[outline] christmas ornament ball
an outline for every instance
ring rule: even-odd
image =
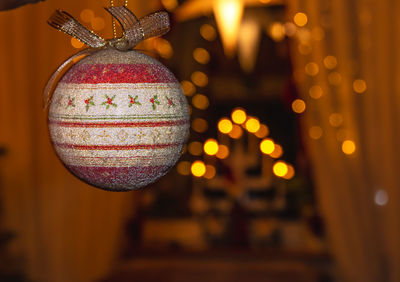
[[[106,190],[121,191],[138,189],[156,181],[170,170],[180,157],[189,130],[189,116],[187,102],[175,77],[167,68],[155,59],[136,51],[120,51],[107,47],[83,59],[69,69],[56,86],[49,109],[48,123],[51,140],[59,158],[71,173],[90,185]]]

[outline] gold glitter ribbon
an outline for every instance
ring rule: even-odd
[[[126,51],[133,48],[142,41],[149,38],[163,35],[169,31],[170,26],[169,21],[169,17],[167,12],[156,12],[139,19],[125,6],[118,7],[105,8],[121,25],[123,33],[120,38],[106,40],[85,27],[65,11],[59,10],[55,11],[49,19],[48,22],[51,26],[77,39],[92,48],[82,50],[65,61],[53,74],[46,85],[44,90],[43,103],[44,110],[49,106],[56,82],[61,75],[65,73],[68,67],[70,67],[81,59],[96,52],[98,49],[109,48],[114,48],[121,51]]]

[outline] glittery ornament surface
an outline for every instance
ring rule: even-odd
[[[49,110],[49,125],[50,135],[57,154],[66,167],[76,176],[86,182],[101,189],[119,191],[137,189],[152,183],[168,172],[180,156],[188,132],[189,124],[188,106],[179,84],[171,72],[157,60],[136,51],[121,52],[114,49],[105,49],[87,57],[72,67],[63,77],[55,89]]]

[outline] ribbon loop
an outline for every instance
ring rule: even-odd
[[[159,12],[153,13],[138,20],[136,16],[127,8],[124,6],[119,7],[113,7],[105,9],[120,23],[123,30],[123,37],[119,39],[119,42],[123,41],[125,45],[122,49],[126,50],[135,47],[139,43],[144,40],[148,38],[159,36],[163,35],[169,31],[169,18],[168,13],[164,12]],[[116,44],[115,46],[117,49],[121,49],[121,45]]]
[[[100,48],[105,46],[107,42],[102,38],[86,28],[82,25],[69,14],[67,12],[60,10],[56,10],[48,20],[49,25],[61,31],[74,37],[89,46],[93,48]]]

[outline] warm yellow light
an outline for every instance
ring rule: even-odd
[[[328,80],[329,84],[336,86],[337,86],[341,83],[342,79],[342,77],[340,73],[336,72],[333,72],[328,75]]]
[[[322,129],[318,126],[314,126],[309,129],[309,134],[310,138],[315,139],[313,140],[317,140],[321,138],[323,134],[323,133]]]
[[[190,173],[190,163],[186,161],[182,161],[178,163],[177,168],[178,173],[182,175],[189,175]]]
[[[319,72],[319,68],[317,64],[313,62],[308,63],[305,67],[305,71],[307,75],[314,76],[318,74]]]
[[[204,175],[205,178],[210,179],[214,178],[216,174],[216,170],[214,166],[210,165],[206,165],[206,171]]]
[[[158,38],[154,41],[154,45],[156,50],[162,58],[168,59],[172,57],[173,53],[173,50],[171,45],[170,42],[162,38]]]
[[[80,16],[83,21],[89,23],[94,19],[95,15],[93,11],[94,10],[89,9],[85,9],[81,12]]]
[[[292,179],[295,175],[295,171],[293,167],[293,166],[288,164],[287,166],[288,168],[288,172],[282,177],[288,180]]]
[[[248,18],[242,22],[239,32],[238,41],[238,50],[239,48],[238,56],[239,62],[241,67],[245,72],[250,73],[253,71],[257,61],[261,32],[260,25],[255,19]]]
[[[71,39],[71,44],[74,48],[79,49],[83,47],[84,45],[84,43],[83,43],[77,39],[73,37]]]
[[[350,140],[345,140],[342,144],[342,150],[345,154],[350,155],[354,153],[356,149],[356,145],[355,145],[354,141]]]
[[[235,124],[234,123],[232,130],[229,134],[230,137],[234,139],[238,139],[243,135],[243,131],[241,127]]]
[[[200,156],[202,153],[202,147],[203,147],[201,143],[196,141],[189,143],[188,148],[189,153],[192,155],[196,156]]]
[[[318,99],[322,97],[323,93],[323,92],[322,88],[318,85],[316,85],[312,86],[309,90],[309,93],[310,97],[314,99]]]
[[[93,18],[91,22],[92,24],[92,29],[96,31],[98,31],[104,29],[105,25],[105,22],[103,18],[99,17],[94,17],[96,18]]]
[[[302,27],[306,25],[308,21],[307,15],[304,13],[303,13],[300,12],[295,14],[293,19],[295,24],[300,27]]]
[[[285,37],[285,28],[281,23],[277,22],[273,22],[270,26],[268,31],[271,38],[275,41],[282,41]]]
[[[203,148],[205,153],[209,155],[214,155],[218,153],[219,147],[218,142],[214,139],[208,139],[204,144]]]
[[[178,5],[178,1],[176,0],[161,0],[161,2],[165,8],[166,9],[169,11],[173,11]]]
[[[227,134],[232,131],[233,127],[232,123],[229,119],[225,118],[222,118],[218,123],[218,128],[221,133]]]
[[[235,108],[237,109],[234,109],[231,115],[231,117],[234,123],[241,124],[242,124],[246,121],[247,117],[247,115],[244,109],[239,108]]]
[[[273,171],[276,176],[280,177],[284,177],[288,172],[288,165],[281,161],[277,161],[273,166]]]
[[[343,122],[343,116],[341,114],[337,113],[334,113],[329,116],[329,122],[332,126],[337,127],[339,127]]]
[[[275,144],[275,148],[273,152],[270,155],[271,157],[276,159],[281,157],[283,155],[283,151],[282,147],[278,144]]]
[[[184,79],[181,83],[182,90],[185,95],[188,96],[192,96],[196,91],[196,89],[192,82],[185,80]]]
[[[353,84],[353,88],[355,92],[360,94],[366,91],[367,87],[366,82],[364,80],[360,79],[355,79],[357,80],[354,80]]]
[[[197,132],[200,133],[204,133],[208,128],[208,124],[206,120],[199,118],[197,118],[192,121],[192,129]]]
[[[192,80],[194,84],[200,87],[205,87],[208,83],[208,79],[207,75],[202,72],[198,71],[195,71],[191,76],[191,80]]]
[[[211,41],[215,40],[216,36],[216,32],[213,26],[212,26],[208,24],[205,24],[201,26],[200,31],[201,36],[205,39],[209,41]]]
[[[225,145],[219,145],[218,151],[216,155],[217,158],[222,159],[226,159],[229,155],[230,152],[228,147]]]
[[[261,152],[268,155],[272,153],[275,149],[275,143],[270,139],[264,139],[260,144],[260,148]]]
[[[337,61],[336,57],[329,55],[330,56],[326,56],[323,61],[324,64],[327,69],[332,69],[336,67],[337,65]]]
[[[233,57],[234,53],[235,53],[238,35],[240,25],[243,12],[243,0],[214,0],[213,3],[214,3],[213,7],[216,20],[222,39],[225,54],[229,57]]]
[[[257,132],[260,128],[260,121],[259,123],[258,119],[250,117],[246,122],[245,126],[247,130],[248,131],[252,133],[253,133]]]
[[[306,108],[306,105],[304,101],[300,99],[297,99],[292,102],[292,109],[294,112],[299,114],[304,112]]]
[[[210,61],[210,57],[209,53],[206,49],[202,48],[196,48],[193,52],[193,56],[196,61],[201,64],[206,64]]]
[[[269,129],[266,125],[262,124],[261,123],[260,128],[255,134],[258,138],[265,138],[269,133]]]
[[[194,176],[198,177],[202,177],[206,172],[206,168],[205,164],[201,161],[196,161],[192,164],[191,169],[191,171]]]
[[[196,94],[192,99],[192,105],[201,110],[206,110],[209,106],[209,101],[208,97],[202,94]]]

